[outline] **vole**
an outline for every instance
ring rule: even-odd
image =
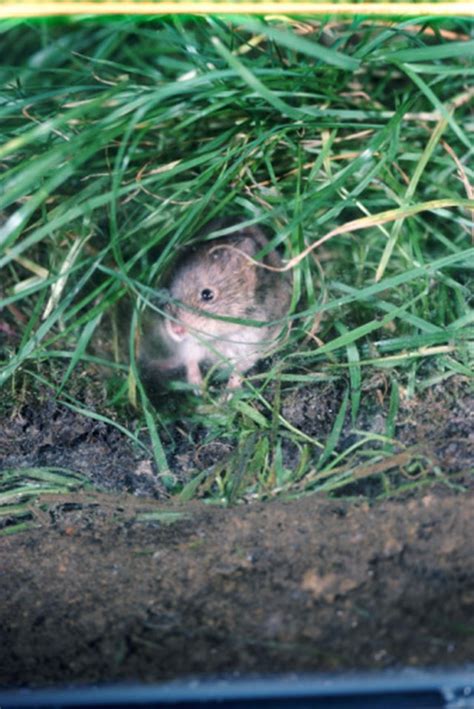
[[[204,233],[234,226],[236,231],[226,236],[201,242],[187,248],[172,268],[167,284],[170,301],[165,307],[165,317],[154,313],[143,333],[139,349],[139,361],[149,377],[167,378],[171,370],[185,369],[187,382],[197,388],[202,386],[201,364],[205,363],[231,369],[227,387],[231,389],[239,387],[244,373],[274,348],[285,325],[283,318],[288,311],[291,298],[291,283],[287,274],[271,271],[251,262],[247,257],[254,258],[269,242],[263,231],[258,226],[242,227],[237,219],[215,221],[205,229]],[[272,250],[259,261],[276,268],[283,266],[277,251]],[[255,323],[233,322],[221,318],[257,321]]]

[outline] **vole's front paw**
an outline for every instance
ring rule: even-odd
[[[227,389],[232,391],[233,390],[238,389],[242,387],[243,380],[241,375],[237,372],[233,372],[230,377],[227,384]]]
[[[205,388],[201,372],[199,367],[199,363],[195,361],[191,361],[187,363],[186,370],[186,378],[187,382],[191,385],[193,391],[196,395],[201,396]]]
[[[242,388],[243,383],[243,379],[241,375],[233,371],[227,383],[225,388],[218,399],[223,403],[227,403],[233,396],[238,389]]]

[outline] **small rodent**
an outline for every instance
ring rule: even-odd
[[[274,347],[285,323],[281,320],[288,311],[291,298],[291,284],[287,274],[271,271],[252,263],[245,255],[254,258],[268,243],[268,239],[258,226],[240,227],[238,219],[214,221],[204,229],[204,234],[235,226],[235,232],[226,236],[202,242],[188,248],[172,269],[167,284],[171,302],[165,306],[166,318],[154,313],[143,335],[138,359],[149,374],[152,370],[154,377],[166,376],[172,370],[185,369],[187,382],[196,387],[202,387],[201,363],[206,363],[231,369],[228,388],[235,388],[241,386],[241,376]],[[283,266],[279,255],[274,250],[261,259],[262,263],[276,268]],[[261,326],[224,321],[217,317],[234,318],[262,322]]]

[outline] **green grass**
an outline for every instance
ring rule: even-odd
[[[199,494],[215,502],[319,490],[333,492],[367,476],[381,477],[396,465],[417,465],[418,451],[402,451],[394,439],[401,386],[411,397],[455,374],[472,377],[474,314],[472,308],[474,257],[471,214],[474,207],[472,86],[474,45],[472,20],[423,19],[385,22],[357,17],[350,21],[199,17],[15,22],[1,23],[0,102],[0,301],[2,321],[16,333],[1,351],[0,383],[7,402],[23,380],[46,383],[64,403],[100,420],[109,420],[104,412],[75,399],[72,384],[77,371],[105,362],[116,384],[108,405],[120,410],[120,429],[155,458],[156,471],[169,491],[187,500]],[[271,228],[293,271],[294,289],[291,336],[272,366],[250,377],[245,388],[223,407],[213,390],[178,416],[173,410],[154,411],[139,381],[133,355],[137,316],[153,295],[157,277],[169,266],[177,246],[184,244],[213,216],[234,214]],[[329,432],[321,441],[284,418],[281,403],[302,387],[319,387],[330,382],[340,391]],[[223,440],[233,453],[181,484],[173,471],[173,432],[177,423],[191,435],[199,428],[202,444]],[[360,431],[348,447],[341,446],[343,427],[348,418],[356,428],[364,384],[380,371],[391,382],[385,437]],[[132,353],[131,363],[92,347],[116,304],[130,298],[136,310],[116,352]],[[126,398],[136,401],[141,424],[132,428],[127,422]],[[50,376],[44,362],[54,361],[61,376]],[[385,495],[402,489],[385,477]]]
[[[35,504],[38,497],[42,495],[66,495],[77,490],[90,490],[92,486],[85,477],[60,468],[45,467],[41,468],[28,468],[17,470],[3,470],[0,479],[0,523],[0,537],[37,526],[41,523],[41,507]]]

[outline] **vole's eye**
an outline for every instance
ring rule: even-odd
[[[214,293],[211,289],[207,288],[205,288],[201,291],[200,296],[202,301],[208,302],[213,300],[214,298]]]

